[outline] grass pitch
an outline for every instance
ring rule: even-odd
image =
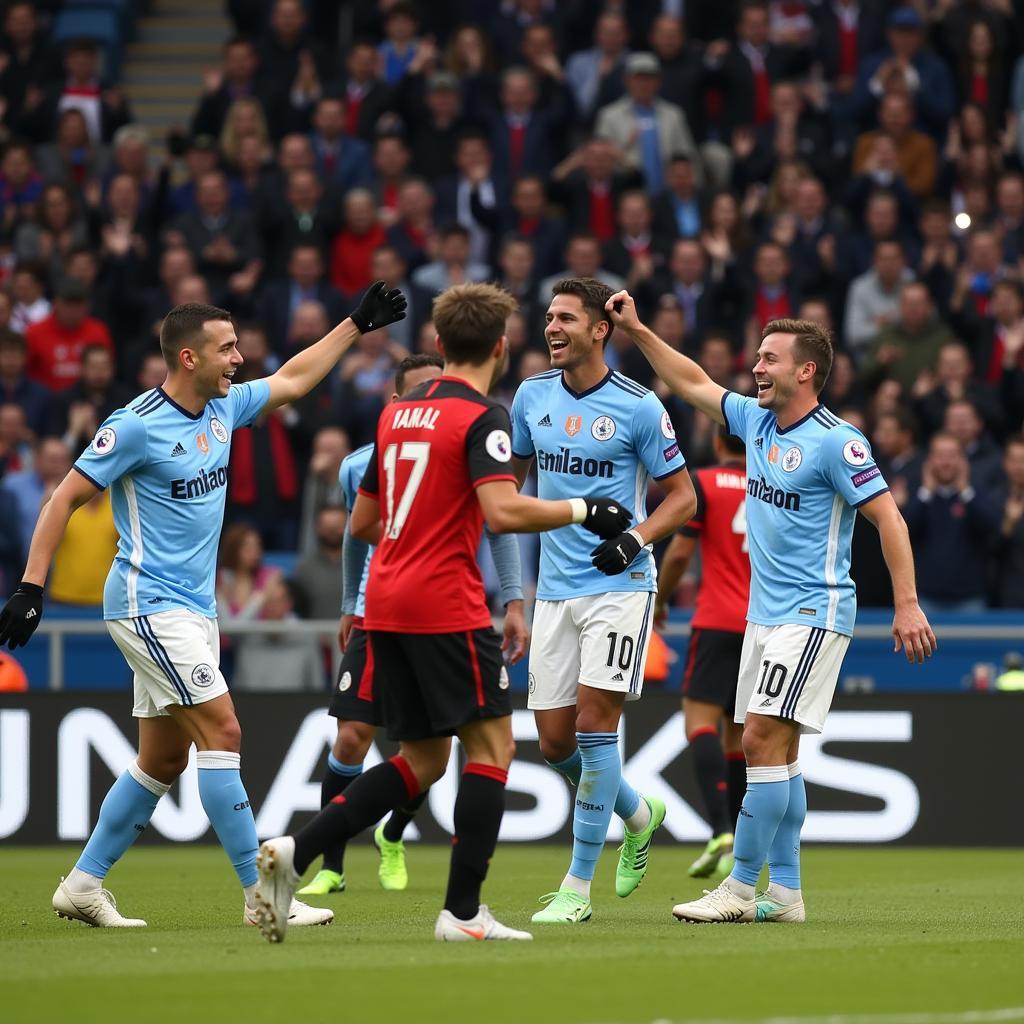
[[[348,892],[313,902],[336,909],[333,927],[291,930],[284,945],[271,947],[241,922],[241,896],[223,852],[212,847],[144,847],[130,852],[109,878],[123,912],[149,920],[145,931],[99,930],[55,918],[49,900],[60,874],[70,869],[78,849],[7,849],[0,852],[0,1020],[5,1023],[128,1024],[376,1022],[462,1022],[477,1024],[622,1024],[692,1020],[735,1021],[856,1015],[829,1024],[903,1024],[887,1015],[914,1013],[904,1024],[974,1024],[1024,1019],[1024,1010],[999,1014],[970,1012],[1024,1007],[1024,877],[1020,851],[808,848],[803,863],[809,918],[807,925],[684,926],[669,915],[672,904],[699,895],[701,887],[684,873],[696,852],[664,841],[653,849],[650,876],[627,901],[613,895],[615,850],[607,848],[594,887],[594,920],[583,926],[535,928],[534,943],[439,944],[431,938],[449,860],[447,847],[409,846],[410,889],[385,894],[377,885],[375,852],[360,842],[347,855]],[[569,852],[559,847],[504,845],[495,857],[484,895],[500,919],[526,928],[538,896],[558,886]]]

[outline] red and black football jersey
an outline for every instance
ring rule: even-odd
[[[500,480],[516,481],[511,468],[510,420],[506,410],[460,379],[443,375],[419,387],[383,410],[378,423],[375,448],[358,491],[379,501],[383,528],[381,540],[373,555],[365,593],[365,630],[418,633],[443,633],[478,629],[492,624],[477,559],[484,518],[474,489],[482,483]]]
[[[692,477],[698,506],[693,518],[679,530],[686,536],[701,538],[702,575],[691,626],[697,628],[744,632],[749,601],[750,573],[745,516],[746,477],[743,467],[721,465],[697,470]]]

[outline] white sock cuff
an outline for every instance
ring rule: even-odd
[[[141,786],[159,798],[166,794],[170,788],[170,784],[165,784],[151,777],[140,768],[137,762],[132,762],[127,769],[132,778]]]
[[[801,768],[798,760],[795,761],[787,765],[788,777],[791,779],[801,774]]]
[[[196,759],[198,769],[209,769],[240,770],[240,753],[223,751],[198,751]]]
[[[746,767],[747,784],[788,782],[790,776],[788,766],[783,766]]]

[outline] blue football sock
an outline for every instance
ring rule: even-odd
[[[807,810],[806,787],[797,761],[787,766],[790,774],[788,807],[769,850],[767,858],[769,867],[770,881],[791,889],[800,889],[800,837]]]
[[[79,870],[103,880],[116,861],[120,858],[146,827],[160,799],[171,787],[148,776],[134,762],[115,782],[107,794],[101,806],[98,821],[76,865]]]
[[[577,733],[582,766],[574,813],[573,830],[574,839],[572,860],[569,875],[586,880],[593,879],[597,862],[604,845],[621,777],[621,763],[617,733]]]
[[[787,767],[783,766],[747,767],[747,789],[737,823],[733,851],[736,863],[731,876],[746,885],[755,886],[789,802],[789,777]]]
[[[630,818],[638,809],[641,797],[639,793],[633,789],[627,781],[620,775],[619,787],[615,800],[614,813],[622,819]],[[578,787],[582,771],[582,759],[578,746],[569,757],[559,762],[545,762],[553,769],[563,775],[572,787]]]
[[[240,778],[240,757],[238,753],[218,751],[200,751],[197,755],[200,798],[205,811],[244,888],[254,885],[257,881],[256,856],[259,845],[252,811],[247,794]]]

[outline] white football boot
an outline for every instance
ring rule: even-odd
[[[681,921],[691,923],[743,923],[756,920],[757,906],[755,899],[745,899],[735,894],[728,885],[728,878],[713,890],[704,890],[704,894],[700,899],[673,907],[672,915]]]
[[[450,911],[443,909],[440,913],[435,926],[435,938],[440,941],[465,941],[510,940],[531,941],[533,937],[530,933],[509,928],[496,920],[486,905],[481,904],[476,915],[468,920],[462,920],[454,916]]]
[[[109,890],[102,888],[81,892],[74,892],[69,889],[63,877],[52,898],[52,905],[55,912],[61,918],[80,921],[94,927],[146,928],[146,920],[126,918],[118,912],[115,899]]]

